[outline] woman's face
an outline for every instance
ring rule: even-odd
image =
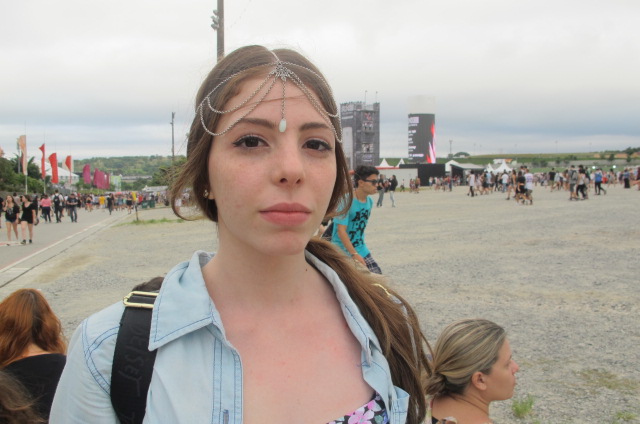
[[[216,128],[218,132],[240,119],[228,132],[214,138],[208,157],[209,197],[217,202],[220,251],[230,245],[271,255],[291,255],[302,251],[326,214],[336,178],[335,137],[332,128],[298,88],[293,84],[287,82],[285,106],[286,130],[280,133],[279,126],[282,116],[282,87],[279,79],[263,101],[246,117],[241,118],[255,103],[249,102],[237,111],[223,115]],[[238,95],[226,103],[225,109],[238,105],[255,91],[261,82],[260,78],[244,81]]]
[[[519,365],[513,360],[509,341],[505,340],[499,352],[498,358],[492,367],[489,374],[485,375],[487,387],[486,394],[489,401],[496,401],[510,399],[513,395],[516,384],[516,373],[519,369]]]

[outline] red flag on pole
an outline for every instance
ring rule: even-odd
[[[49,160],[51,167],[52,177],[51,182],[56,185],[59,181],[58,176],[58,174],[57,154],[55,153],[54,153],[49,156]]]
[[[45,165],[45,144],[43,143],[39,148],[42,152],[41,167],[41,172],[42,178],[44,181],[46,176]]]
[[[69,173],[69,184],[73,183],[72,182],[73,163],[72,160],[71,155],[68,155],[65,160],[63,164],[64,169],[66,169]]]
[[[89,164],[85,164],[83,168],[83,179],[85,184],[91,184],[91,179],[90,166]]]

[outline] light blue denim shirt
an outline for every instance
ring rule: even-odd
[[[227,339],[220,315],[206,289],[201,269],[214,255],[198,250],[189,261],[179,264],[167,274],[153,309],[149,347],[158,351],[148,395],[144,423],[218,423],[241,424],[243,420],[243,373],[241,357]],[[50,422],[87,424],[118,423],[110,402],[110,385],[113,354],[120,320],[124,306],[119,302],[87,318],[76,330],[70,342],[66,366],[59,383],[51,411]],[[391,424],[405,423],[409,398],[407,393],[393,385],[388,363],[382,353],[378,339],[349,295],[344,284],[331,268],[307,252],[307,260],[323,274],[333,287],[347,323],[362,348],[362,365],[363,379],[383,398]]]

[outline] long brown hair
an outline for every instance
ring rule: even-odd
[[[34,424],[45,423],[45,420],[37,415],[36,411],[35,402],[31,398],[26,388],[16,379],[7,372],[0,370],[0,423],[7,424]]]
[[[431,371],[425,352],[429,349],[412,308],[397,294],[379,287],[380,278],[358,270],[352,261],[333,245],[318,238],[313,238],[308,243],[307,250],[334,269],[345,284],[351,296],[374,331],[379,340],[390,367],[393,383],[411,394],[407,423],[421,423],[426,415],[426,403],[423,381]],[[180,169],[170,190],[173,210],[178,216],[185,218],[175,205],[175,199],[180,198],[184,189],[190,187],[194,190],[192,197],[204,216],[217,223],[218,215],[215,201],[203,197],[204,190],[209,190],[208,169],[209,152],[215,138],[202,128],[203,122],[216,132],[220,115],[212,112],[205,108],[202,122],[197,112],[188,135],[187,161]],[[207,94],[222,81],[228,80],[211,101],[211,107],[224,111],[226,102],[238,93],[246,80],[267,75],[266,65],[274,62],[274,53],[261,46],[247,46],[230,53],[215,66],[203,83],[196,98],[196,110]],[[310,61],[297,52],[286,49],[278,49],[273,51],[280,60],[298,65],[295,70],[302,81],[317,98],[324,109],[331,114],[340,114],[330,89],[324,82],[320,72]],[[335,150],[337,173],[326,217],[335,216],[348,210],[353,194],[348,168],[341,143],[336,143]],[[330,118],[338,136],[342,137],[340,119]]]
[[[36,289],[20,289],[10,295],[0,303],[0,369],[20,358],[24,355],[31,343],[35,344],[46,352],[64,354],[66,350],[66,344],[63,337],[61,323],[42,294]]]

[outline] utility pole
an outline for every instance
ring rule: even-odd
[[[450,139],[449,141],[450,147],[450,158],[453,158],[452,150],[452,146],[453,140]]]
[[[211,26],[217,33],[217,60],[219,61],[223,58],[224,54],[224,0],[217,0],[217,9],[213,9],[213,15],[211,16],[212,22]]]
[[[174,138],[174,124],[175,112],[172,112],[172,121],[170,122],[172,129],[172,165],[173,165],[175,158]]]

